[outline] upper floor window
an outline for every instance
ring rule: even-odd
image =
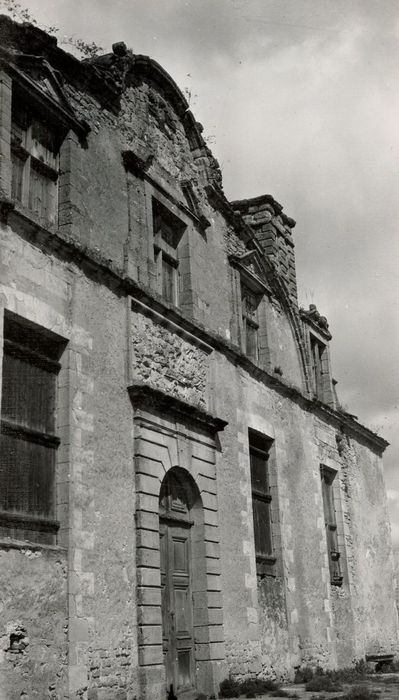
[[[61,133],[41,115],[37,112],[25,108],[18,99],[14,96],[12,108],[11,152],[12,174],[12,197],[42,218],[50,222],[55,222],[57,217],[59,158],[59,150],[62,138]]]
[[[59,341],[46,334],[36,326],[23,324],[13,316],[6,314],[4,324],[4,351],[3,355],[0,451],[0,535],[44,543],[52,543],[59,526],[55,518],[55,479],[56,455],[59,442],[55,428],[57,376],[60,366],[58,361],[62,347]]]
[[[242,308],[243,336],[245,354],[252,360],[255,362],[258,360],[259,352],[259,343],[258,332],[259,328],[258,317],[258,308],[259,300],[252,290],[243,284],[241,285]]]
[[[154,256],[157,267],[158,291],[167,302],[179,307],[179,266],[178,247],[185,229],[185,224],[181,221],[157,200],[153,198],[153,223],[154,245]]]
[[[256,432],[249,430],[249,450],[253,515],[255,547],[255,552],[258,563],[264,561],[274,563],[272,533],[271,505],[272,497],[270,492],[269,473],[269,465],[270,451],[273,445],[273,441]]]
[[[337,472],[321,465],[321,475],[323,504],[325,524],[330,574],[331,584],[341,586],[343,579],[340,564],[340,553],[338,547],[337,527],[336,514],[334,500],[334,482]]]
[[[317,398],[324,402],[325,399],[325,380],[329,378],[327,349],[325,344],[321,342],[311,334],[310,335],[311,369],[314,390]]]

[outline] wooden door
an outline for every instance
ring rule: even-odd
[[[162,605],[163,640],[163,649],[166,672],[167,689],[173,684],[173,689],[176,694],[192,689],[194,685],[194,655],[192,609],[191,571],[190,550],[190,524],[182,522],[165,522],[161,520],[160,527],[161,575]]]

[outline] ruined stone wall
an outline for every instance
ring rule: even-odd
[[[136,311],[132,311],[131,344],[131,382],[142,382],[171,396],[179,398],[191,404],[206,408],[206,390],[208,382],[208,353],[178,335],[165,325],[161,325],[158,319],[154,320]]]
[[[53,256],[45,253],[7,228],[1,227],[2,261],[0,295],[2,307],[61,335],[67,342],[59,378],[58,429],[61,439],[58,457],[57,490],[57,515],[61,523],[57,547],[47,548],[25,546],[21,549],[1,548],[0,586],[13,600],[2,607],[0,626],[3,651],[0,662],[7,700],[21,695],[11,695],[25,689],[30,698],[74,698],[84,688],[92,688],[91,698],[104,697],[126,698],[128,690],[136,692],[137,659],[135,538],[134,533],[135,490],[132,474],[133,454],[131,405],[126,390],[126,300],[119,298],[115,291],[90,280]],[[12,661],[6,650],[8,630],[17,623],[25,629],[30,645]]]
[[[0,546],[0,575],[2,595],[0,618],[0,700],[18,700],[29,697],[56,700],[69,698],[68,690],[67,639],[68,630],[67,619],[67,567],[66,552],[61,549],[31,546],[27,544],[18,548]]]
[[[278,386],[280,379],[268,377],[238,353],[238,290],[226,256],[248,252],[242,238],[225,215],[211,205],[204,191],[215,163],[205,148],[190,148],[186,131],[163,90],[150,81],[131,78],[118,107],[101,104],[88,90],[66,81],[65,89],[78,118],[88,120],[91,129],[85,145],[70,131],[61,152],[59,240],[52,246],[39,224],[26,226],[27,213],[17,210],[1,228],[0,293],[1,307],[60,335],[67,343],[61,362],[57,429],[61,438],[57,479],[57,511],[61,526],[55,548],[0,545],[0,586],[9,602],[0,612],[0,667],[7,700],[22,697],[131,700],[142,693],[155,698],[163,683],[159,572],[158,492],[165,470],[178,466],[187,470],[199,488],[204,508],[207,592],[196,591],[207,622],[196,630],[204,686],[215,691],[220,674],[290,676],[298,664],[343,665],[368,653],[396,649],[396,618],[393,610],[392,565],[380,458],[351,434],[336,435],[340,416],[321,412],[291,388],[303,389],[302,367],[292,326],[280,302],[264,297],[269,366],[290,388]],[[183,251],[187,305],[177,310],[163,301],[156,289],[150,203],[155,193],[181,215],[187,230]],[[274,462],[270,468],[272,531],[276,561],[272,576],[258,572],[255,559],[248,438],[249,427],[274,441]],[[141,411],[128,398],[131,385],[146,386],[186,405],[187,414],[206,411],[229,423],[216,439],[181,417]],[[337,519],[344,581],[341,588],[332,588],[330,581],[319,465],[337,470]],[[295,302],[295,281],[289,220],[277,215],[277,239],[266,221],[267,245],[278,242],[276,262]],[[181,187],[181,180],[191,181],[200,213],[209,220],[209,227],[188,211]],[[121,155],[129,149],[143,161],[145,174],[128,171]],[[13,628],[19,630],[24,645],[20,653],[11,655],[8,648]],[[61,238],[77,241],[82,249],[77,256],[61,246]],[[287,242],[290,254],[287,265],[283,254]],[[82,261],[86,252],[98,262]],[[208,669],[212,669],[212,682],[206,685]]]
[[[394,565],[391,544],[391,538],[382,462],[381,458],[372,452],[364,445],[350,438],[343,443],[342,458],[342,474],[343,496],[348,533],[347,542],[348,569],[354,620],[354,626],[358,657],[368,654],[389,653],[398,653],[398,631],[397,614],[394,601]]]
[[[215,392],[215,410],[230,422],[220,438],[222,447],[218,469],[218,484],[221,531],[222,572],[225,618],[226,656],[231,672],[238,675],[261,672],[275,676],[291,675],[295,666],[308,664],[326,667],[345,666],[369,653],[389,653],[396,648],[397,628],[393,594],[393,574],[386,506],[381,498],[383,490],[379,460],[353,438],[348,438],[358,459],[354,479],[358,493],[349,506],[344,484],[346,464],[338,451],[335,429],[302,410],[299,406],[256,382],[243,372],[235,370],[220,358],[216,359],[218,380]],[[248,447],[248,427],[275,439],[277,470],[271,474],[273,537],[277,560],[275,577],[257,578],[254,554]],[[343,581],[342,588],[330,584],[320,471],[321,464],[337,471],[341,496],[335,499]],[[359,478],[360,461],[364,460],[364,474]]]

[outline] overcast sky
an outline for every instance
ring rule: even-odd
[[[300,304],[316,303],[321,313],[328,317],[332,334],[332,365],[341,400],[352,413],[391,442],[384,458],[394,542],[399,544],[399,311],[398,236],[399,208],[398,175],[399,151],[399,3],[395,0],[112,0],[20,0],[41,24],[58,26],[58,37],[73,35],[99,44],[108,51],[114,41],[123,41],[136,52],[152,56],[170,73],[182,90],[191,94],[190,107],[204,127],[204,133],[223,170],[225,194],[232,200],[270,192],[296,221],[295,235]]]

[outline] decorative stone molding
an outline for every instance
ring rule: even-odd
[[[329,329],[329,325],[327,319],[319,313],[315,304],[310,304],[308,311],[301,307],[299,310],[300,315],[303,321],[304,321],[320,334],[327,340],[331,340],[332,336],[328,329]]]
[[[136,382],[128,387],[129,395],[135,407],[145,407],[152,406],[184,420],[188,419],[192,422],[197,423],[207,428],[211,433],[215,433],[224,430],[228,423],[222,419],[208,413],[197,406],[187,403],[176,397],[173,397],[151,386],[141,382]]]

